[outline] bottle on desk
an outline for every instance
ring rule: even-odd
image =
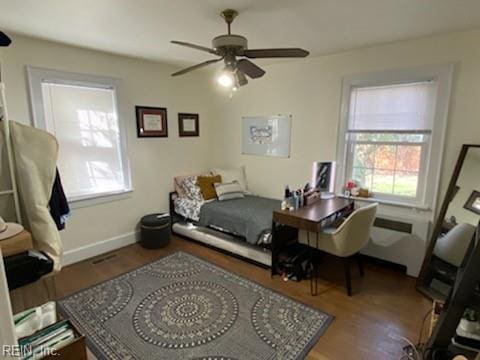
[[[291,196],[292,202],[292,206],[294,210],[297,210],[299,207],[299,198],[296,191],[294,191],[292,197]]]
[[[290,202],[289,202],[291,194],[290,191],[288,184],[285,188],[284,194],[284,198],[281,204],[281,208],[282,210],[286,210],[290,208]]]

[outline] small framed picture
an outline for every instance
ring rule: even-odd
[[[480,214],[480,192],[478,191],[473,191],[464,206],[464,208],[473,212],[477,214]]]
[[[179,131],[179,136],[183,137],[194,136],[199,136],[199,115],[190,113],[178,113]]]
[[[140,106],[136,106],[137,132],[137,137],[168,137],[167,118],[167,109],[163,108]]]

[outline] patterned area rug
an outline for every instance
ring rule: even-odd
[[[60,311],[73,320],[87,337],[88,346],[98,359],[187,359],[300,359],[304,357],[333,320],[331,316],[295,301],[189,254],[177,252],[126,274],[79,292],[58,302]]]

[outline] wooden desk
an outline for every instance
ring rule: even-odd
[[[282,247],[278,238],[279,225],[284,225],[298,229],[316,233],[321,232],[322,228],[327,227],[340,217],[348,216],[354,210],[354,202],[350,199],[336,197],[331,199],[320,200],[312,205],[305,206],[293,211],[285,210],[280,210],[274,211],[272,221],[272,263],[271,272],[272,276],[277,275],[278,256]]]

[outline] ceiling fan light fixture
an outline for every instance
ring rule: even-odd
[[[235,86],[238,88],[247,84],[248,82],[248,81],[244,73],[237,69],[235,72]]]
[[[230,89],[231,88],[235,85],[235,80],[234,76],[232,72],[226,69],[224,69],[219,75],[217,78],[217,83],[224,88]]]

